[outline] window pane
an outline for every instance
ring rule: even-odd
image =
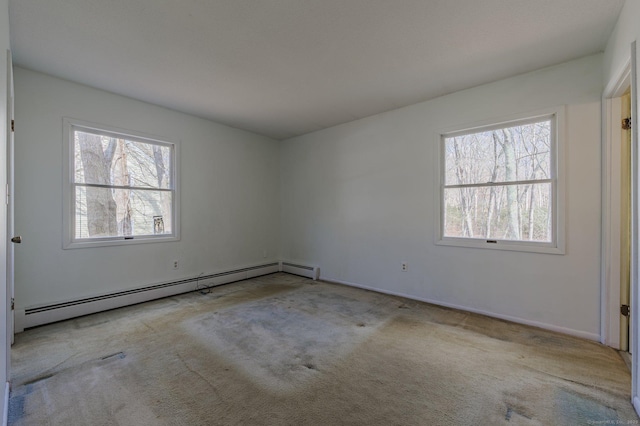
[[[508,182],[551,178],[551,119],[538,122],[520,125],[507,128],[480,132],[452,137],[444,138],[445,160],[445,185],[474,184],[492,182]]]
[[[548,242],[552,242],[552,183],[541,183],[539,184],[514,185],[462,188],[446,188],[444,194],[445,210],[444,237],[453,237]]]
[[[115,237],[171,234],[172,193],[168,191],[116,189],[76,186],[75,237],[79,239],[86,238]]]
[[[172,187],[171,176],[171,150],[169,146],[130,140],[75,130],[74,135],[74,152],[75,182],[80,183],[107,185],[170,189]]]

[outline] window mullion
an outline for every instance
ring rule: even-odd
[[[552,183],[555,179],[541,179],[537,180],[525,180],[521,181],[501,182],[490,182],[484,183],[466,184],[448,185],[444,185],[444,189],[466,188],[483,187],[494,187],[516,185],[527,185],[531,184]]]
[[[130,186],[120,186],[114,185],[98,184],[82,183],[74,182],[73,184],[76,186],[90,187],[99,188],[112,189],[135,190],[159,191],[168,192],[173,192],[173,189],[169,188],[140,187]]]

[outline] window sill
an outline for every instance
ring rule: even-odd
[[[496,243],[488,243],[487,240],[478,239],[456,238],[443,238],[435,242],[438,245],[482,249],[526,252],[548,254],[565,255],[564,247],[555,246],[548,243],[539,243],[519,242],[499,240],[492,240]]]
[[[171,242],[180,240],[180,236],[168,236],[156,237],[142,236],[140,237],[135,237],[131,239],[126,239],[123,237],[118,238],[100,239],[81,241],[65,241],[63,244],[63,249],[68,249],[91,248],[114,246],[132,245],[154,243]]]

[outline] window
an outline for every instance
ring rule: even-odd
[[[558,173],[558,117],[559,112],[464,130],[440,134],[442,155],[441,187],[440,244],[555,253],[563,253],[563,246],[559,224],[562,211],[560,204]]]
[[[178,214],[176,144],[102,126],[65,119],[65,175],[67,181],[65,185],[65,235],[64,248],[154,242],[178,239]]]

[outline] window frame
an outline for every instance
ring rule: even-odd
[[[565,254],[565,166],[564,161],[565,127],[565,106],[559,106],[510,116],[442,129],[436,133],[438,154],[437,175],[438,189],[436,193],[436,204],[437,208],[435,245],[527,252],[554,254]],[[484,131],[488,131],[541,121],[547,119],[551,119],[551,166],[552,238],[551,242],[473,238],[444,236],[445,204],[444,197],[446,185],[445,178],[446,169],[445,138]]]
[[[178,143],[159,137],[143,133],[66,117],[63,117],[63,235],[62,248],[67,249],[112,246],[180,241],[180,194],[179,177],[180,151]],[[91,238],[75,238],[75,189],[76,185],[75,180],[74,159],[75,155],[74,130],[79,130],[107,136],[125,138],[129,140],[170,147],[172,151],[171,164],[172,221],[171,234],[126,237],[122,236]]]

